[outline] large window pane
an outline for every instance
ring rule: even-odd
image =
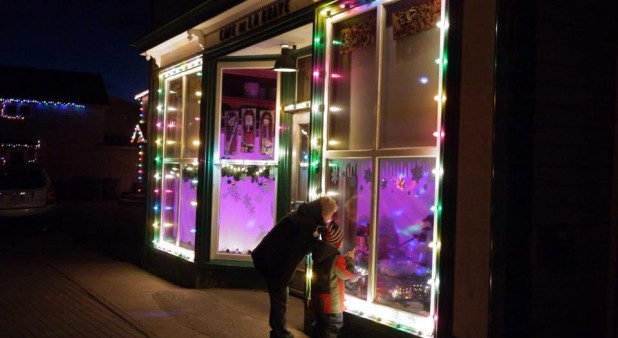
[[[433,134],[437,129],[437,103],[434,98],[438,95],[439,84],[439,67],[435,61],[439,59],[440,31],[436,24],[440,19],[440,0],[420,3],[416,0],[398,1],[386,8],[386,24],[384,36],[382,96],[380,142],[380,148],[432,146],[436,145]]]
[[[345,253],[355,248],[355,261],[357,270],[363,277],[354,283],[346,282],[346,292],[363,299],[367,297],[368,268],[370,260],[369,233],[372,185],[372,163],[370,159],[350,160],[344,159],[328,160],[328,171],[327,192],[337,197],[339,208],[337,220],[342,227],[344,234],[344,241],[341,252]]]
[[[194,260],[196,221],[198,172],[197,167],[199,154],[200,138],[199,128],[200,122],[201,78],[201,59],[194,59],[166,70],[161,73],[162,80],[159,88],[164,92],[162,105],[163,109],[162,119],[163,123],[156,122],[158,137],[162,138],[161,142],[157,141],[163,147],[163,154],[157,154],[158,160],[162,162],[162,166],[156,174],[161,180],[159,189],[154,190],[160,197],[160,207],[155,201],[155,210],[160,211],[160,222],[155,222],[160,228],[154,242],[155,247],[188,260]]]
[[[275,194],[276,190],[275,179],[275,170],[273,166],[258,166],[224,165],[221,169],[221,181],[219,201],[218,226],[219,232],[217,253],[222,254],[235,254],[248,256],[266,234],[273,227],[275,219]]]
[[[178,206],[179,183],[180,179],[180,164],[166,163],[163,168],[164,175],[163,178],[162,203],[162,240],[176,245],[176,240],[178,233],[178,226],[177,222],[179,213]]]
[[[199,130],[200,120],[200,105],[202,93],[201,88],[201,72],[187,75],[186,80],[187,89],[186,92],[186,100],[183,119],[184,123],[183,158],[197,158],[200,144]]]
[[[328,120],[328,130],[329,136],[328,149],[333,150],[358,149],[369,149],[374,147],[374,134],[377,94],[376,75],[376,12],[372,11],[333,25],[332,55],[330,81],[330,102]]]
[[[193,164],[183,164],[180,185],[180,200],[179,202],[180,212],[178,224],[179,224],[179,245],[187,249],[194,249],[195,247],[196,210],[197,204],[197,183],[198,185],[197,174],[198,170],[197,163]]]
[[[164,153],[166,158],[180,158],[181,136],[182,132],[183,94],[182,77],[178,77],[173,80],[168,81],[167,86],[166,102],[165,135]]]
[[[274,161],[279,129],[276,107],[277,93],[277,73],[272,71],[273,61],[249,61],[245,62],[223,62],[219,64],[218,72],[220,99],[219,161],[218,166],[220,173],[214,180],[217,203],[213,205],[213,257],[219,259],[250,260],[250,252],[272,228],[275,222],[276,190],[276,166]]]
[[[379,174],[377,226],[377,274],[376,301],[392,307],[422,315],[428,315],[430,310],[432,265],[433,261],[433,218],[432,207],[435,202],[435,180],[432,172],[435,166],[435,158],[407,158],[405,159],[381,159],[379,163]]]
[[[220,116],[221,120],[219,154],[221,159],[234,160],[273,160],[277,133],[275,128],[276,120],[275,104],[276,100],[276,73],[269,69],[223,69],[221,77],[222,104]]]

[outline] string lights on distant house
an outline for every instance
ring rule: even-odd
[[[140,125],[145,123],[144,116],[144,99],[147,99],[148,91],[145,91],[135,96],[134,98],[140,102],[140,107],[139,120],[134,129],[130,142],[138,145],[138,160],[137,164],[138,172],[138,192],[143,192],[144,174],[144,156],[145,152],[144,149],[147,142],[143,134],[142,129]]]
[[[37,105],[44,106],[46,109],[48,106],[52,106],[55,108],[63,108],[84,109],[85,105],[78,104],[69,102],[65,102],[49,100],[22,99],[14,98],[0,98],[1,105],[0,108],[0,118],[15,120],[24,120],[26,117],[21,110],[20,107],[24,105],[28,106]],[[15,108],[14,112],[7,111],[10,106]]]
[[[5,165],[7,161],[7,150],[9,153],[12,149],[27,150],[31,152],[31,158],[26,162],[31,163],[35,163],[38,161],[38,157],[41,146],[40,139],[36,143],[16,142],[0,142],[0,165]]]

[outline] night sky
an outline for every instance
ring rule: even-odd
[[[149,32],[149,0],[17,0],[15,1],[2,1],[0,27],[0,64],[17,66],[97,73],[102,74],[109,96],[132,101],[135,95],[147,89],[148,75],[148,63],[135,47],[129,45]]]

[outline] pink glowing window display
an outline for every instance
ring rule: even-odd
[[[230,166],[222,167],[220,191],[218,223],[219,234],[217,252],[220,254],[249,255],[274,224],[275,219],[275,194],[276,190],[275,179],[275,166],[258,165],[244,166]]]
[[[406,158],[404,159],[380,159],[379,164],[378,207],[377,220],[376,302],[421,315],[429,315],[431,296],[431,284],[433,261],[433,239],[434,229],[433,207],[435,203],[435,176],[432,172],[435,166],[435,158]]]

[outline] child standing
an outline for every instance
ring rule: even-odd
[[[313,267],[313,276],[311,284],[311,296],[316,322],[313,337],[318,338],[336,338],[343,325],[344,299],[345,286],[344,281],[356,278],[354,263],[354,249],[342,256],[338,251],[341,247],[343,239],[343,233],[340,227],[334,223],[330,223],[327,227],[327,231],[323,236],[323,240],[317,243],[312,251]]]

